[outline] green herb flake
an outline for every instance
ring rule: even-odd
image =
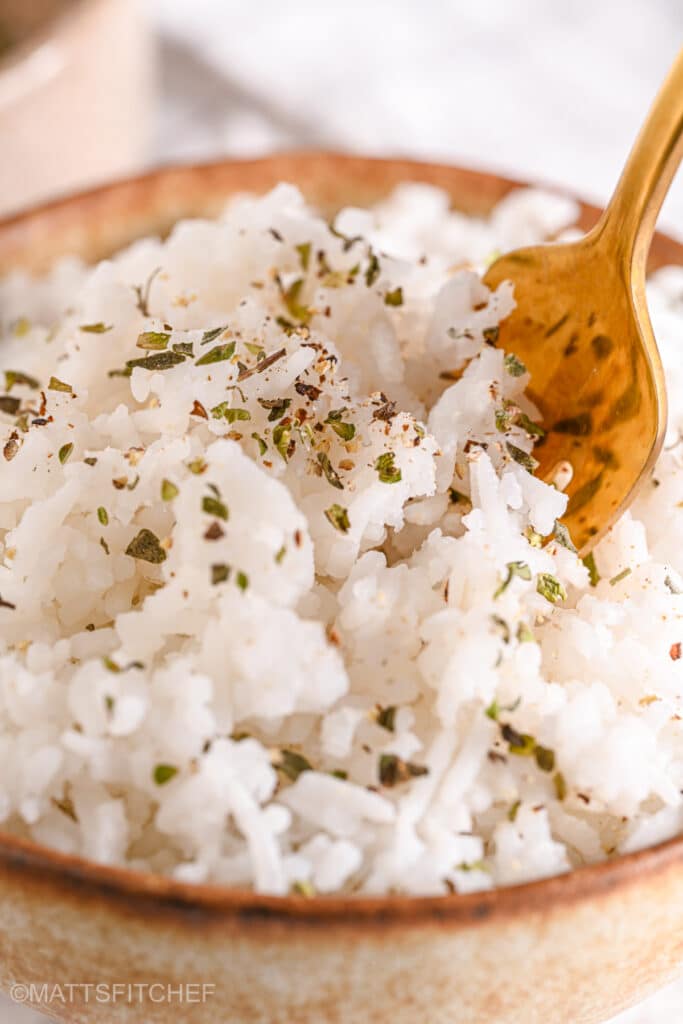
[[[281,565],[286,555],[287,549],[286,545],[283,544],[276,553],[274,557],[275,563]]]
[[[204,459],[200,455],[187,464],[189,471],[195,475],[200,475],[204,473],[208,467]]]
[[[482,860],[467,862],[462,862],[456,865],[456,870],[467,873],[476,871],[488,873],[489,871],[488,865]]]
[[[224,521],[228,521],[229,513],[227,506],[217,497],[208,495],[202,499],[202,511],[207,514],[219,518]]]
[[[259,454],[262,456],[266,454],[267,450],[267,445],[263,438],[257,433],[255,432],[251,434],[251,438],[257,442],[259,449]]]
[[[513,424],[513,414],[506,408],[495,410],[495,425],[497,430],[502,433],[507,432]]]
[[[196,366],[204,366],[226,361],[231,359],[235,353],[236,343],[232,341],[226,344],[215,346],[194,362]]]
[[[516,416],[514,421],[516,425],[520,427],[530,436],[540,439],[544,438],[547,432],[538,424],[531,420],[527,414],[520,411]]]
[[[103,321],[80,325],[79,330],[84,333],[101,334],[108,332],[112,329],[113,325],[106,325]]]
[[[367,287],[371,287],[376,281],[380,274],[381,270],[379,261],[375,253],[371,249],[368,265],[365,272],[365,280]]]
[[[70,797],[59,799],[52,797],[51,800],[51,804],[58,810],[73,821],[78,823],[78,819],[73,801]]]
[[[145,561],[154,564],[158,564],[162,563],[166,560],[167,555],[158,538],[151,530],[143,527],[138,533],[130,542],[126,549],[125,554],[137,560]]]
[[[507,817],[509,822],[514,823],[517,817],[518,812],[521,805],[521,800],[517,799],[510,807],[507,813]]]
[[[386,293],[384,297],[384,304],[393,307],[402,306],[404,301],[402,288],[400,286]]]
[[[350,528],[350,522],[347,509],[340,505],[335,503],[324,511],[324,515],[333,527],[337,530],[343,533],[347,533]]]
[[[105,695],[105,705],[107,712],[112,713],[115,707],[115,699],[110,695]]]
[[[97,508],[97,516],[100,523],[105,526],[108,525],[109,521],[108,513],[105,507],[101,506]]]
[[[562,546],[574,553],[577,553],[577,549],[572,540],[568,529],[565,524],[556,519],[554,529],[554,539]]]
[[[289,288],[282,291],[282,299],[290,315],[303,324],[307,324],[311,318],[312,312],[309,308],[300,302],[300,297],[304,284],[304,278],[299,278],[293,282]]]
[[[207,330],[203,333],[200,345],[205,345],[217,339],[227,328],[227,326],[222,326]]]
[[[103,537],[100,536],[99,543],[102,548],[107,556],[110,555],[110,550],[109,546]]]
[[[383,483],[392,484],[400,482],[402,478],[401,470],[394,465],[395,455],[393,452],[386,452],[379,456],[374,463],[374,469],[378,472],[379,480]]]
[[[536,643],[535,638],[533,633],[528,624],[524,622],[519,622],[517,629],[517,639],[519,643]]]
[[[506,447],[509,455],[519,464],[530,473],[534,473],[540,464],[532,455],[510,442],[506,442]]]
[[[110,672],[116,674],[120,673],[122,671],[119,665],[109,656],[105,656],[102,660],[104,667]]]
[[[601,577],[596,564],[594,553],[590,552],[582,561],[589,574],[589,579],[591,587],[596,587],[600,581]]]
[[[332,465],[328,456],[324,453],[318,453],[317,457],[317,461],[330,485],[338,489],[344,489],[344,486],[337,472]]]
[[[171,351],[157,352],[149,356],[126,361],[127,369],[141,368],[150,371],[160,371],[170,369],[186,361],[182,354]]]
[[[165,503],[173,500],[179,495],[179,488],[171,481],[165,478],[161,481],[161,498]]]
[[[247,575],[242,571],[238,571],[236,574],[235,581],[238,588],[243,592],[247,590],[249,585],[249,580]]]
[[[538,575],[536,589],[539,594],[552,604],[556,604],[567,599],[567,593],[564,587],[557,578],[550,574],[546,573],[542,573]]]
[[[308,899],[313,898],[316,894],[315,889],[311,882],[304,880],[298,880],[293,883],[291,889],[292,893]]]
[[[247,409],[241,408],[234,408],[230,406],[228,402],[223,402],[211,409],[212,417],[216,419],[223,419],[229,424],[233,424],[238,421],[246,421],[251,419],[251,414]]]
[[[415,764],[404,760],[393,754],[381,754],[379,760],[378,773],[380,782],[383,786],[391,787],[417,777],[426,776],[430,770],[425,766]]]
[[[485,710],[485,715],[492,720],[497,722],[499,718],[500,711],[500,707],[496,698],[490,704]]]
[[[4,371],[5,377],[5,391],[10,392],[15,384],[25,386],[37,390],[40,386],[39,380],[21,371],[11,370]]]
[[[344,422],[335,415],[335,411],[331,411],[324,423],[330,426],[341,439],[346,442],[350,441],[354,438],[356,431],[355,425],[349,422]]]
[[[212,585],[217,585],[222,583],[228,581],[231,571],[229,566],[223,563],[216,563],[211,566],[211,579]]]
[[[65,444],[60,448],[58,453],[58,457],[60,464],[64,465],[70,457],[73,451],[74,447],[74,443],[68,442],[70,443]]]
[[[295,445],[291,437],[291,429],[283,424],[278,424],[273,430],[273,443],[276,449],[284,461],[287,462],[293,453]]]
[[[305,273],[308,269],[310,264],[310,259],[312,248],[312,242],[307,242],[296,245],[295,249],[299,256],[302,269]]]
[[[0,395],[0,411],[8,415],[13,416],[17,414],[21,405],[21,399],[10,395]]]
[[[389,706],[385,707],[379,707],[377,712],[376,721],[379,726],[392,733],[395,731],[395,720],[397,709],[395,706]]]
[[[163,351],[167,349],[170,333],[148,331],[139,334],[136,345],[140,349],[152,351]]]
[[[566,797],[567,793],[567,786],[565,778],[561,772],[556,772],[553,777],[553,781],[556,797],[559,801],[563,801]]]
[[[279,757],[275,764],[276,768],[292,781],[296,781],[303,772],[314,770],[312,764],[302,755],[294,751],[287,749],[282,749],[279,753]]]
[[[89,456],[91,457],[86,457],[83,461],[85,462],[84,463],[90,467],[94,467],[97,463],[97,458],[95,457]]]
[[[534,751],[534,756],[539,769],[547,773],[553,772],[555,767],[555,756],[554,751],[537,744]]]
[[[532,578],[531,571],[527,563],[522,561],[516,561],[507,563],[507,572],[504,579],[494,593],[493,598],[496,599],[503,594],[515,577],[529,582]]]
[[[245,342],[244,344],[246,349],[256,358],[257,362],[261,360],[263,356],[265,351],[262,345],[255,343]]]
[[[160,786],[165,785],[173,779],[178,773],[179,769],[172,765],[160,763],[155,766],[153,773],[153,779],[156,785]]]
[[[262,408],[269,411],[268,422],[275,422],[283,418],[287,410],[291,404],[291,399],[287,398],[274,399],[270,400],[258,398],[258,401]]]
[[[513,377],[519,377],[527,372],[527,368],[523,362],[512,352],[505,355],[504,365],[507,372]]]
[[[66,393],[74,393],[71,385],[60,380],[54,376],[51,376],[48,385],[48,390],[51,390]]]
[[[512,727],[509,723],[501,724],[501,733],[503,738],[508,744],[510,753],[520,756],[534,756],[536,749],[536,741],[532,735],[520,733]]]
[[[612,586],[615,586],[629,576],[632,572],[631,568],[627,567],[610,579],[608,583]]]

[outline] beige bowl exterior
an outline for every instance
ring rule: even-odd
[[[155,52],[143,0],[70,0],[63,11],[0,60],[0,216],[42,199],[130,173],[143,163],[149,147],[155,73]],[[13,0],[8,9],[16,8],[20,0]],[[37,0],[23,0],[29,7]]]
[[[13,983],[38,986],[96,983],[110,987],[106,992],[75,990],[73,1003],[54,999],[42,1009],[71,1024],[163,1024],[449,1024],[597,1024],[675,976],[683,962],[683,838],[557,878],[490,893],[435,898],[324,899],[274,898],[209,886],[193,887],[152,876],[102,867],[0,834],[0,988],[9,993]],[[180,216],[216,214],[230,193],[264,189],[281,180],[293,181],[329,212],[346,203],[364,204],[378,199],[399,182],[413,179],[440,184],[464,212],[483,214],[516,184],[494,176],[451,167],[310,153],[283,155],[259,161],[166,170],[39,209],[0,224],[0,273],[18,266],[40,271],[66,252],[97,260],[139,235],[167,230]],[[652,265],[683,261],[683,247],[660,235],[653,244]],[[161,985],[140,1003],[137,989],[113,1002],[114,984]],[[587,227],[598,216],[594,207],[582,206],[582,224]],[[180,1004],[179,986],[195,984]]]

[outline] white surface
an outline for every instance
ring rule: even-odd
[[[156,128],[155,159],[198,158],[224,153],[244,155],[295,145],[317,145],[384,154],[404,154],[497,168],[517,176],[563,184],[590,198],[606,200],[649,103],[683,39],[683,3],[679,0],[516,0],[326,0],[192,0],[149,0],[161,34],[163,103]],[[620,1017],[612,1024],[678,1024],[683,1018],[683,983],[678,983]],[[683,174],[678,176],[661,218],[669,229],[683,236]],[[0,1024],[37,1024],[45,1018],[0,1001]]]

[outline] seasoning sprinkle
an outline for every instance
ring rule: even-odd
[[[156,785],[160,786],[165,785],[177,775],[179,770],[177,767],[167,764],[160,763],[155,766],[153,774],[153,778]]]
[[[232,341],[227,344],[216,346],[195,361],[195,366],[200,366],[209,365],[224,361],[230,360],[235,353],[236,343]]]
[[[170,334],[161,332],[148,331],[139,334],[136,344],[137,347],[144,350],[157,351],[162,351],[166,349],[170,338]]]
[[[21,371],[11,370],[4,371],[5,377],[5,391],[10,392],[15,384],[19,385],[23,385],[35,390],[39,389],[40,385],[39,381],[35,378]]]
[[[389,306],[396,307],[403,305],[403,291],[400,286],[386,293],[384,297],[384,303]]]
[[[104,506],[100,506],[97,510],[97,516],[100,523],[105,526],[109,524],[109,519],[107,511]]]
[[[207,330],[203,333],[200,345],[205,345],[217,339],[227,328],[226,326],[222,326]]]
[[[537,592],[552,604],[556,604],[567,599],[567,592],[559,580],[551,574],[547,573],[540,573],[537,579]]]
[[[154,564],[160,564],[166,560],[167,554],[156,535],[149,529],[143,528],[138,533],[130,542],[126,549],[125,554],[137,560],[141,560]]]
[[[51,376],[48,385],[48,390],[50,390],[67,393],[73,393],[72,385],[61,381],[54,376]]]
[[[295,781],[304,772],[313,770],[311,763],[302,755],[294,751],[287,749],[282,749],[279,753],[279,757],[274,766],[292,781]]]
[[[107,325],[101,321],[99,322],[84,324],[79,326],[79,331],[86,333],[100,334],[108,332],[112,329],[113,325]]]
[[[429,774],[429,769],[425,766],[406,761],[393,754],[382,754],[379,759],[378,774],[381,785],[389,787]]]
[[[591,587],[596,587],[600,581],[601,577],[597,568],[594,553],[590,552],[582,561],[589,574],[589,580]]]
[[[506,447],[509,455],[519,464],[530,473],[534,473],[540,463],[529,453],[508,441]]]
[[[230,574],[230,567],[223,563],[216,563],[211,565],[211,581],[214,586],[222,583],[228,581]]]
[[[513,353],[511,352],[506,354],[504,361],[504,365],[507,372],[513,377],[519,377],[528,371],[526,365]]]
[[[161,499],[165,502],[171,501],[177,497],[179,493],[179,488],[171,481],[165,478],[161,481]]]
[[[526,581],[530,581],[532,577],[531,571],[526,562],[521,561],[507,562],[507,575],[494,593],[493,598],[496,599],[506,590],[514,578],[517,577]]]
[[[334,528],[343,533],[347,533],[350,528],[350,522],[347,509],[338,504],[334,504],[324,511],[326,518]]]
[[[379,480],[383,483],[392,484],[400,482],[402,478],[401,469],[395,466],[395,453],[390,451],[382,454],[375,460],[374,469],[378,472]]]
[[[179,353],[172,351],[161,351],[153,354],[149,356],[133,359],[126,362],[127,369],[132,370],[135,368],[140,368],[151,371],[160,371],[169,369],[185,362],[185,356]]]
[[[338,474],[332,465],[327,454],[320,452],[317,456],[317,461],[329,484],[338,489],[344,489],[344,486]]]
[[[226,522],[229,517],[229,512],[227,507],[219,498],[212,496],[205,496],[202,500],[202,511],[207,514],[217,517]]]
[[[70,442],[65,444],[60,448],[58,454],[58,458],[61,465],[65,464],[71,455],[75,445]]]

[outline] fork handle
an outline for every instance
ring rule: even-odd
[[[633,146],[612,198],[596,229],[598,235],[611,234],[616,250],[631,272],[644,277],[647,258],[659,211],[683,156],[683,49],[681,49],[656,97],[645,122]]]

